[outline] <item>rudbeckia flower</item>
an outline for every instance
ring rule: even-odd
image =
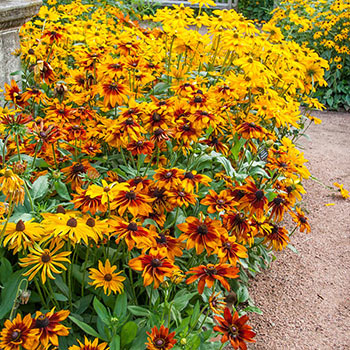
[[[65,262],[70,263],[70,260],[66,257],[72,253],[70,252],[58,252],[64,245],[64,241],[58,242],[60,241],[52,240],[48,248],[43,248],[36,244],[35,244],[33,248],[29,248],[30,253],[25,257],[21,258],[19,264],[21,267],[25,267],[32,266],[23,276],[29,276],[27,280],[32,280],[35,276],[41,269],[41,280],[44,285],[48,276],[51,279],[55,279],[53,273],[62,273],[62,270],[68,270],[63,264]]]
[[[5,350],[18,350],[22,349],[29,350],[36,349],[39,340],[38,338],[39,330],[32,328],[33,321],[31,315],[27,314],[22,320],[22,315],[17,314],[16,318],[12,320],[5,320],[4,327],[1,332],[0,343],[1,348]]]
[[[55,313],[55,308],[45,314],[39,311],[36,312],[33,322],[32,328],[39,330],[38,338],[40,343],[44,348],[48,347],[49,343],[54,346],[58,347],[59,343],[58,336],[69,336],[69,329],[60,323],[68,317],[70,310],[61,310]]]
[[[226,307],[224,311],[224,317],[214,316],[215,320],[220,324],[212,329],[218,332],[223,333],[221,340],[222,343],[229,341],[235,350],[247,350],[247,346],[244,342],[255,342],[254,338],[256,334],[252,331],[252,327],[246,324],[249,319],[250,318],[246,315],[239,317],[238,313],[236,312],[232,315],[228,307]]]
[[[78,340],[77,341],[79,345],[74,345],[69,347],[69,350],[107,350],[108,344],[105,342],[103,342],[99,344],[99,340],[96,337],[94,341],[89,341],[85,336],[84,338],[84,343],[83,343]]]
[[[118,276],[124,271],[115,272],[117,268],[115,265],[111,266],[109,259],[107,259],[104,266],[100,260],[98,266],[98,270],[94,268],[89,269],[90,273],[89,278],[93,281],[88,284],[95,286],[95,289],[99,287],[103,287],[104,292],[106,295],[110,295],[112,293],[110,292],[117,293],[115,292],[122,293],[124,289],[123,281],[126,279],[124,276]]]
[[[222,264],[220,263],[215,265],[213,264],[201,265],[190,269],[186,274],[194,274],[186,280],[186,284],[190,284],[199,278],[198,286],[198,290],[199,294],[203,293],[205,285],[209,288],[213,287],[215,280],[218,280],[227,291],[230,291],[230,286],[224,277],[231,278],[238,278],[239,268],[232,266],[228,264]]]
[[[174,271],[179,269],[171,261],[161,255],[157,254],[158,255],[142,255],[129,261],[129,267],[137,271],[142,271],[142,276],[144,280],[144,286],[146,287],[154,282],[154,289],[158,288],[161,282],[163,282],[165,277],[171,277]]]
[[[148,336],[147,340],[148,342],[144,345],[147,345],[147,350],[168,350],[172,348],[177,342],[176,338],[174,340],[175,332],[169,333],[169,329],[165,327],[163,325],[158,329],[157,327],[153,327],[151,333],[147,332]]]

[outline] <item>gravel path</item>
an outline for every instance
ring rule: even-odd
[[[277,259],[269,270],[260,274],[251,284],[250,289],[253,300],[263,310],[263,315],[252,315],[250,322],[257,334],[255,344],[249,344],[249,350],[350,350],[350,199],[344,200],[314,181],[309,180],[305,183],[307,192],[303,209],[307,210],[312,229],[309,235],[298,233],[292,238],[292,244],[298,249],[299,255],[287,250],[277,254]],[[311,173],[325,184],[330,185],[334,182],[343,183],[345,188],[350,189],[350,113],[321,112],[314,115],[324,120],[321,125],[314,125],[308,130],[309,140],[304,138],[302,142]],[[326,203],[334,203],[334,206],[325,206]]]

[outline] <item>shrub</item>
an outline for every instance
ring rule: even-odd
[[[0,317],[7,320],[0,336],[0,348],[51,349],[59,345],[59,349],[145,349],[219,349],[227,340],[237,349],[253,339],[255,334],[247,323],[249,312],[260,312],[247,293],[248,278],[269,265],[275,251],[289,247],[290,236],[297,229],[309,233],[310,227],[299,203],[304,192],[302,180],[309,176],[303,155],[293,143],[314,118],[300,112],[301,102],[311,107],[320,105],[309,96],[316,82],[322,81],[322,67],[326,62],[312,51],[281,39],[277,28],[267,25],[261,31],[234,11],[214,11],[212,16],[193,17],[193,10],[182,6],[159,10],[152,19],[163,28],[143,29],[114,6],[85,4],[75,1],[70,4],[41,7],[39,15],[21,29],[22,89],[14,81],[5,87],[5,105],[0,112],[2,169],[0,175],[2,228],[0,281],[2,285]],[[208,25],[208,34],[186,30],[189,24]],[[282,222],[285,213],[293,218],[296,226],[289,232]],[[233,311],[226,308],[229,290]],[[210,341],[217,334],[223,335],[220,341]]]

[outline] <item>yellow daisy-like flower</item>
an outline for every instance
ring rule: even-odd
[[[188,1],[192,4],[198,4],[201,9],[204,6],[208,8],[211,6],[216,6],[216,3],[212,0],[190,0]]]
[[[16,223],[8,223],[5,230],[4,234],[5,238],[4,241],[4,245],[9,245],[9,249],[13,249],[15,254],[23,249],[25,250],[29,247],[32,247],[34,242],[40,241],[46,234],[43,228],[37,223],[31,222],[33,221],[24,222],[20,220]]]
[[[85,337],[84,344],[78,340],[77,341],[79,345],[80,346],[74,345],[70,347],[69,346],[69,350],[108,350],[110,348],[108,347],[107,346],[108,344],[104,342],[99,344],[98,343],[98,338],[94,338],[96,339],[92,342],[90,341]]]
[[[94,288],[103,287],[105,295],[110,295],[112,290],[114,294],[117,292],[122,293],[124,289],[123,282],[126,278],[122,276],[118,276],[123,272],[114,273],[117,268],[115,265],[111,266],[109,259],[107,259],[104,267],[102,262],[99,260],[99,269],[90,268],[90,274],[89,276],[92,281],[89,284],[97,286]],[[107,293],[108,290],[108,294]]]
[[[49,247],[44,249],[39,246],[40,245],[35,244],[33,248],[29,247],[30,254],[27,255],[27,257],[21,258],[19,264],[21,267],[25,267],[33,265],[30,270],[23,274],[23,276],[29,276],[28,280],[32,280],[41,269],[41,279],[43,284],[45,284],[47,276],[51,279],[55,279],[53,273],[62,273],[62,270],[68,269],[61,263],[64,262],[70,263],[70,260],[66,257],[72,253],[65,251],[66,252],[56,253],[64,246],[64,241],[51,240]]]
[[[337,187],[337,189],[338,187],[341,194],[341,196],[345,199],[349,198],[350,197],[349,192],[348,190],[344,189],[344,185],[343,184],[339,184],[336,182],[334,182],[333,185]]]

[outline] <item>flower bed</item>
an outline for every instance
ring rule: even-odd
[[[161,24],[161,29],[143,29],[113,6],[85,4],[75,1],[71,4],[42,7],[38,16],[24,26],[21,31],[22,89],[13,81],[5,90],[6,105],[1,110],[1,162],[2,217],[0,281],[2,289],[0,317],[6,319],[0,338],[0,347],[7,350],[28,349],[94,349],[220,349],[229,341],[235,349],[246,349],[246,342],[253,342],[255,334],[247,323],[249,312],[260,312],[247,293],[248,277],[269,266],[274,251],[289,247],[289,237],[296,230],[309,233],[310,227],[299,203],[305,192],[301,181],[309,176],[303,155],[294,144],[308,124],[316,120],[307,113],[301,114],[299,105],[320,106],[310,95],[316,82],[321,82],[325,61],[312,51],[293,42],[282,41],[278,28],[266,24],[261,31],[234,11],[215,11],[211,17],[204,14],[194,18],[192,9],[181,6],[159,10],[152,20]],[[292,216],[295,226],[290,233],[281,223],[285,214]],[[208,35],[186,30],[192,24],[208,26]],[[211,341],[219,333],[222,341]]]
[[[312,49],[329,62],[329,68],[325,73],[324,77],[328,85],[321,84],[317,92],[317,96],[321,102],[330,108],[336,110],[340,108],[350,109],[350,88],[349,84],[350,76],[350,6],[349,2],[341,0],[333,1],[324,0],[320,1],[309,1],[300,0],[296,1],[283,1],[278,9],[277,8],[271,21],[280,27],[287,40],[292,40],[297,42]]]

